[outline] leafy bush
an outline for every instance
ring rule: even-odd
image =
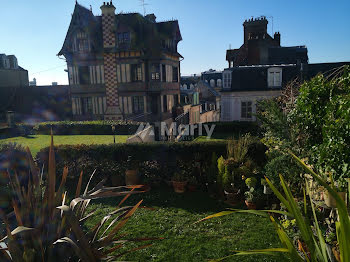
[[[250,188],[255,187],[257,183],[257,179],[254,177],[250,177],[252,178],[248,178],[245,180],[245,184]]]
[[[301,175],[303,171],[303,169],[294,163],[288,154],[284,154],[279,151],[273,151],[269,153],[270,161],[266,164],[265,169],[265,174],[275,185],[279,185],[279,174],[283,174],[285,178],[289,185],[297,195],[301,195],[302,192],[303,178]]]
[[[350,145],[350,71],[349,66],[337,71],[339,72],[333,78],[325,77],[320,75],[302,85],[295,106],[290,115],[291,120],[295,123],[295,128],[303,139],[304,143],[305,149],[310,151],[310,160],[316,168],[325,172],[332,172],[335,180],[346,177],[350,177],[350,168],[347,167],[350,162],[350,153],[349,149]]]

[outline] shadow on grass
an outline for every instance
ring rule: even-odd
[[[32,135],[22,135],[21,137],[28,139],[36,139],[39,138]]]
[[[180,194],[173,192],[173,189],[169,187],[158,188],[152,189],[148,192],[131,196],[129,198],[123,205],[130,205],[135,204],[143,198],[143,206],[150,207],[173,208],[178,208],[183,209],[189,212],[194,213],[218,212],[228,207],[225,203],[212,198],[205,192],[187,192],[183,194]],[[119,199],[112,198],[110,199],[100,200],[94,203],[100,203],[114,207],[119,203]]]

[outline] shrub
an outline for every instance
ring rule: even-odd
[[[217,141],[215,142],[195,142],[173,143],[164,142],[150,143],[126,144],[104,145],[88,145],[66,146],[60,146],[56,147],[56,156],[58,169],[62,171],[64,166],[67,166],[71,172],[71,178],[76,179],[78,174],[83,170],[86,172],[93,172],[96,168],[100,171],[98,176],[94,177],[95,182],[101,179],[110,177],[115,175],[124,176],[128,156],[131,156],[139,165],[141,174],[147,174],[150,179],[150,172],[155,172],[159,179],[165,181],[169,181],[179,166],[187,170],[193,176],[199,168],[204,178],[208,172],[212,155],[214,151],[219,155],[224,155],[226,151],[226,141]],[[47,167],[47,148],[40,151],[37,156],[39,162]],[[194,154],[200,152],[198,162],[200,165],[195,167],[193,159]],[[145,163],[149,163],[152,162],[151,166]],[[215,179],[214,177],[211,184]]]
[[[232,121],[234,122],[216,122],[211,124],[215,124],[214,136],[217,136],[221,134],[229,134],[232,136],[236,137],[249,133],[252,135],[256,136],[260,136],[261,134],[261,130],[257,122],[236,122]]]
[[[43,122],[36,125],[32,126],[34,134],[41,135],[49,135],[52,128],[54,135],[113,135],[114,132],[117,135],[130,135],[135,134],[138,128],[140,123],[136,122],[114,121],[63,121],[59,122]],[[112,130],[112,126],[115,126],[115,131]]]
[[[9,186],[9,181],[8,172],[12,176],[17,175],[18,179],[21,186],[27,184],[27,178],[28,166],[27,155],[24,148],[18,144],[13,143],[1,144],[0,147],[0,206],[6,211],[10,209],[9,200],[12,196],[12,192]]]
[[[257,179],[254,177],[250,177],[252,178],[248,178],[245,180],[245,184],[250,188],[255,187],[257,183]]]

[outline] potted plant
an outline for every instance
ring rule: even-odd
[[[178,172],[176,172],[173,177],[172,180],[172,184],[175,192],[178,193],[184,193],[186,190],[187,181],[185,176],[182,174]]]
[[[257,208],[256,203],[256,192],[254,188],[255,187],[251,187],[248,191],[244,193],[245,197],[245,203],[248,209],[253,210],[255,210]]]
[[[234,177],[235,170],[231,171],[229,171],[233,169],[228,165],[225,168],[225,172],[222,179],[223,187],[226,199],[228,204],[235,205],[239,201],[239,197],[240,193],[241,192],[239,188],[235,187],[235,175]]]
[[[196,177],[193,176],[189,178],[188,181],[187,187],[190,192],[195,192],[197,188],[198,182],[196,178]]]
[[[125,172],[125,184],[128,185],[136,185],[140,184],[140,177],[139,175],[137,162],[133,160],[131,156],[129,156],[127,162],[127,168]]]
[[[251,178],[247,178],[245,181],[246,184],[248,188],[253,188],[255,187],[257,183],[257,179],[254,177],[249,177]]]
[[[262,178],[261,181],[261,185],[264,187],[263,192],[265,195],[266,195],[272,194],[272,191],[267,182],[265,178]]]

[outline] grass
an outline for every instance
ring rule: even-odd
[[[109,144],[113,143],[113,135],[73,135],[63,136],[55,135],[54,139],[55,141],[55,145],[65,145],[88,144]],[[25,147],[29,147],[33,155],[36,155],[41,149],[50,146],[50,135],[32,135],[34,136],[22,137],[16,137],[5,139],[0,140],[0,144],[3,143],[16,143],[21,145]],[[128,137],[126,134],[121,136],[116,136],[116,143],[125,143]]]
[[[231,254],[231,250],[246,250],[279,247],[279,241],[273,227],[268,219],[253,215],[245,214],[237,214],[194,224],[197,221],[213,213],[223,210],[227,206],[211,198],[205,193],[197,192],[193,193],[177,194],[169,189],[156,189],[144,194],[132,196],[125,205],[134,204],[141,199],[144,199],[143,206],[155,208],[154,210],[144,209],[139,209],[126,225],[124,231],[129,238],[148,237],[161,237],[165,239],[154,241],[151,247],[131,253],[120,259],[124,261],[207,261],[207,259],[217,259]],[[110,199],[90,205],[90,209],[98,208],[96,215],[85,223],[88,228],[93,227],[103,216],[116,207],[121,199]],[[256,255],[254,256],[241,256],[224,260],[227,261],[285,261],[284,257],[276,257]]]

